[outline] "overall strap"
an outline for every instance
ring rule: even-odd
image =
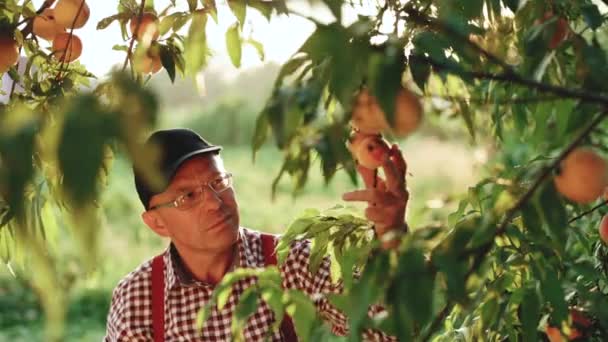
[[[155,257],[152,262],[152,308],[153,330],[153,334],[154,342],[164,342],[164,272],[165,266],[162,254]]]
[[[277,243],[277,240],[275,236],[270,234],[261,233],[262,248],[264,257],[265,265],[277,265],[277,257],[275,251]],[[298,340],[295,330],[293,322],[289,315],[285,314],[280,328],[284,341],[291,342],[297,342]]]

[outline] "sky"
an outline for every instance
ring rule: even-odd
[[[79,60],[92,72],[98,76],[103,76],[116,64],[122,65],[125,58],[125,52],[112,50],[113,45],[123,43],[118,22],[114,22],[104,30],[96,30],[97,23],[102,19],[117,13],[118,0],[87,0],[91,12],[90,19],[84,27],[73,32],[81,38],[83,45],[83,53]],[[269,23],[258,11],[248,8],[247,13],[247,24],[244,28],[244,35],[251,33],[252,37],[262,43],[265,49],[266,61],[285,62],[314,30],[314,24],[307,20],[296,16],[274,16]],[[225,0],[219,0],[218,5],[218,25],[212,20],[208,20],[207,35],[210,47],[215,52],[215,56],[211,61],[212,66],[225,68],[228,73],[239,72],[231,64],[225,48],[225,33],[228,27],[236,21],[226,4]],[[241,68],[246,69],[258,66],[262,64],[255,49],[246,43],[243,48],[242,64]],[[166,0],[156,0],[154,4],[157,11],[164,9],[170,2]],[[187,2],[183,0],[177,0],[178,7],[174,11],[187,10]],[[321,8],[316,8],[317,15],[325,16],[329,13]],[[294,0],[292,4],[308,5],[306,0]],[[33,0],[34,6],[38,9],[44,0]]]

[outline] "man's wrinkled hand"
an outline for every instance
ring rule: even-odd
[[[384,248],[393,248],[399,245],[399,241],[398,237],[405,232],[406,226],[404,222],[407,203],[409,199],[409,193],[407,189],[405,177],[407,169],[407,165],[397,144],[393,144],[388,153],[389,154],[382,166],[386,179],[381,179],[374,170],[358,165],[357,168],[363,179],[366,187],[364,190],[359,190],[348,192],[343,194],[343,200],[348,201],[363,201],[368,203],[365,213],[366,218],[374,223],[375,230]]]

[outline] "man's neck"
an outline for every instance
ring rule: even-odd
[[[175,244],[175,246],[186,272],[199,281],[210,284],[215,285],[220,282],[223,277],[230,269],[233,263],[236,262],[237,256],[238,245],[234,244],[228,249],[221,251],[208,251],[202,252],[199,250],[194,251],[187,248],[181,248]]]

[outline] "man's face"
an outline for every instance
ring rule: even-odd
[[[173,201],[181,196],[196,190],[202,187],[203,191],[201,202],[186,210],[174,207],[161,207],[153,210],[164,226],[166,234],[178,248],[186,248],[192,251],[222,251],[237,242],[239,223],[238,205],[236,201],[234,189],[230,187],[217,195],[207,184],[227,172],[220,157],[213,154],[208,154],[195,157],[184,162],[179,168],[165,191],[152,197],[150,201],[150,207]]]

